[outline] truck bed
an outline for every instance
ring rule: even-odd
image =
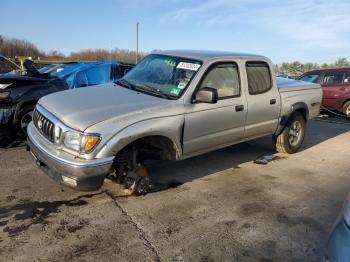
[[[308,119],[311,119],[315,117],[319,114],[320,106],[321,106],[320,102],[322,98],[322,90],[320,85],[298,80],[289,79],[277,77],[277,86],[280,92],[282,104],[281,111],[281,116],[289,115],[291,110],[293,109],[292,105],[301,101],[306,104],[309,111],[308,114]]]
[[[281,92],[285,92],[301,90],[310,89],[320,89],[320,86],[321,85],[308,82],[298,80],[290,79],[279,77],[277,77],[277,86],[280,91]]]

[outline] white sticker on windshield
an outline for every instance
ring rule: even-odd
[[[200,66],[199,64],[191,63],[184,62],[180,62],[177,66],[178,69],[184,69],[189,70],[196,71],[198,70]]]
[[[177,88],[182,89],[184,89],[186,87],[187,83],[187,82],[182,81],[178,84]]]
[[[344,82],[347,83],[348,81],[348,79],[344,79]]]

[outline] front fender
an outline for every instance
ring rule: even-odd
[[[162,136],[170,139],[173,143],[176,154],[177,159],[182,156],[182,135],[184,123],[184,115],[178,115],[176,116],[164,117],[160,118],[150,119],[138,122],[131,125],[123,129],[106,142],[99,152],[97,153],[96,158],[103,158],[107,157],[114,156],[122,149],[129,144],[141,138],[149,136]]]

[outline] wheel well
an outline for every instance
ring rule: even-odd
[[[346,100],[345,100],[342,106],[343,108],[345,104],[349,102],[350,102],[350,98]]]
[[[14,123],[17,123],[18,121],[18,117],[20,112],[24,107],[31,106],[35,106],[37,102],[37,100],[29,100],[31,101],[27,101],[19,104],[18,105],[15,110],[14,117]]]
[[[164,136],[148,136],[136,140],[130,143],[117,153],[116,158],[122,155],[125,159],[125,154],[129,154],[129,153],[137,151],[138,158],[142,160],[175,160],[177,156],[176,148],[173,142],[168,138]]]
[[[19,111],[23,108],[29,106],[35,106],[37,104],[37,100],[33,100],[31,101],[27,101],[22,103],[19,107]]]
[[[299,108],[295,110],[292,115],[297,112],[301,114],[303,117],[306,123],[308,119],[308,115],[306,109],[302,108]]]

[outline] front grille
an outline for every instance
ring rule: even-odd
[[[52,122],[46,117],[38,111],[36,110],[34,110],[33,119],[34,124],[36,127],[49,141],[54,142],[54,123]]]

